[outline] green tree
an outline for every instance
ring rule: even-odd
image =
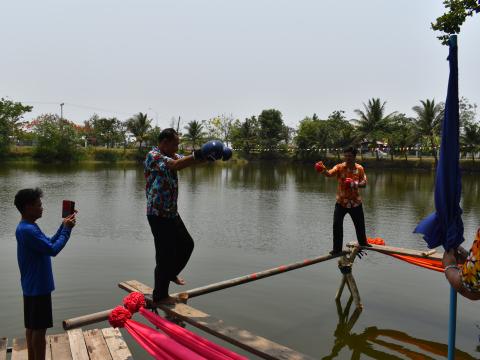
[[[58,161],[67,162],[78,159],[79,151],[78,144],[81,140],[75,124],[72,123],[53,114],[45,114],[38,117],[34,122],[34,131],[37,143],[34,150],[34,156],[38,159],[44,162]]]
[[[282,118],[282,114],[279,110],[273,109],[263,110],[258,118],[259,126],[260,127],[259,132],[260,142],[264,151],[273,151],[278,148],[279,143],[282,139],[282,133],[285,125]]]
[[[231,138],[232,146],[236,149],[240,150],[247,156],[249,156],[255,148],[259,141],[258,134],[259,136],[259,124],[257,118],[253,116],[249,118],[246,118],[244,122],[240,122],[240,120],[236,120],[232,125],[231,134]]]
[[[191,145],[193,149],[196,149],[196,146],[200,144],[204,138],[206,134],[204,130],[204,125],[201,121],[193,120],[188,123],[184,128],[186,130],[186,134],[183,135],[183,139],[189,144]]]
[[[390,153],[392,161],[396,150],[405,157],[405,160],[408,160],[408,150],[414,143],[416,139],[416,134],[415,132],[413,119],[409,118],[404,114],[395,114],[391,120],[387,134],[388,143],[390,147]]]
[[[472,158],[472,162],[476,161],[475,160],[475,154],[478,150],[480,145],[480,125],[473,123],[469,123],[464,127],[464,131],[461,137],[461,143],[464,150],[470,153]]]
[[[442,44],[447,45],[450,35],[456,34],[460,33],[460,29],[467,17],[472,16],[477,12],[480,12],[480,3],[476,0],[444,0],[443,3],[448,12],[437,18],[435,22],[431,24],[433,30],[443,32],[444,34],[436,37],[441,40]]]
[[[340,154],[343,148],[347,146],[354,145],[356,138],[355,129],[353,125],[348,121],[347,121],[343,110],[336,110],[331,113],[326,121],[327,123],[327,133],[330,140],[328,145],[334,148],[338,159],[340,159]]]
[[[161,132],[161,128],[157,126],[156,126],[149,130],[149,131],[147,135],[147,140],[149,144],[149,145],[154,146],[158,145],[158,139]]]
[[[122,137],[120,133],[121,128],[121,124],[119,120],[114,117],[110,118],[106,118],[100,117],[95,120],[93,124],[95,134],[98,142],[110,148],[114,147],[116,143],[121,141]]]
[[[219,139],[224,142],[229,147],[231,140],[231,134],[232,128],[234,121],[233,115],[226,115],[222,114],[206,121],[205,125],[207,132],[207,137],[210,139]]]
[[[18,134],[19,129],[21,125],[20,121],[25,113],[30,112],[33,108],[32,106],[24,105],[19,102],[15,102],[7,99],[1,98],[0,101],[0,158],[5,156],[9,151],[10,146],[14,137]]]
[[[327,121],[321,120],[315,115],[312,117],[307,117],[300,121],[295,140],[298,152],[301,157],[314,155],[318,153],[323,153],[325,157],[328,148],[332,145]]]
[[[436,163],[437,165],[437,140],[439,135],[441,120],[444,113],[444,106],[442,103],[436,104],[434,99],[430,100],[428,99],[424,101],[420,99],[421,106],[414,106],[412,109],[417,115],[415,124],[418,135],[427,139]]]
[[[367,139],[368,141],[373,143],[376,148],[377,141],[383,137],[389,125],[392,116],[396,114],[396,112],[390,113],[389,115],[385,115],[385,108],[386,102],[382,103],[379,98],[373,98],[368,101],[368,105],[364,103],[364,110],[356,109],[355,112],[360,118],[354,121],[358,124],[356,129],[359,139],[360,140]],[[376,152],[377,161],[380,155]]]
[[[151,124],[152,120],[148,118],[147,114],[142,114],[144,113],[140,112],[136,114],[131,118],[127,120],[127,127],[130,132],[135,136],[136,140],[139,144],[139,149],[141,152],[142,144],[146,138],[149,130],[151,128]]]

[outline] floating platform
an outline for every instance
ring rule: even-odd
[[[46,360],[131,360],[133,358],[119,330],[109,327],[109,328],[86,330],[78,329],[69,330],[65,333],[56,335],[47,335],[46,339],[47,343]],[[28,360],[28,352],[25,338],[14,338],[9,346],[8,338],[0,338],[0,360],[7,360],[7,352],[11,354],[11,360]]]

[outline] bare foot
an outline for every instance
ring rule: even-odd
[[[186,283],[184,279],[180,277],[176,277],[173,281],[175,284],[180,285],[185,285],[185,283]]]
[[[154,306],[163,305],[173,305],[179,302],[178,298],[169,296],[166,297],[161,299],[160,299],[157,301],[152,302],[153,307]]]

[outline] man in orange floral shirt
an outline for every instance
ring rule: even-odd
[[[362,202],[359,192],[359,188],[364,188],[368,182],[363,167],[355,162],[357,151],[354,147],[349,147],[344,150],[344,162],[336,165],[330,171],[325,167],[322,162],[318,162],[315,166],[316,170],[327,177],[336,177],[338,182],[334,214],[333,231],[333,249],[330,254],[335,255],[342,251],[343,243],[343,221],[346,214],[350,214],[355,228],[357,239],[360,245],[365,246],[370,246],[367,241],[365,229],[365,223]]]

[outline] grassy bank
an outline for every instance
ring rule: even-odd
[[[140,151],[137,149],[132,149],[93,147],[87,148],[79,148],[76,161],[82,163],[138,163],[144,160],[147,149]],[[357,161],[368,169],[415,169],[432,171],[436,168],[433,157],[424,157],[421,159],[415,157],[411,157],[406,160],[402,157],[377,159],[374,157],[362,157],[358,156]],[[233,161],[238,163],[255,162],[284,162],[312,164],[319,160],[323,160],[325,164],[329,167],[333,166],[341,161],[337,156],[312,156],[308,158],[284,154],[251,154],[247,157],[241,157],[239,153],[234,153]],[[17,162],[34,163],[41,162],[34,157],[34,147],[23,146],[21,147],[12,147],[10,152],[4,159],[5,162]],[[480,172],[480,160],[474,161],[470,159],[460,159],[460,165],[463,171],[468,172]]]

